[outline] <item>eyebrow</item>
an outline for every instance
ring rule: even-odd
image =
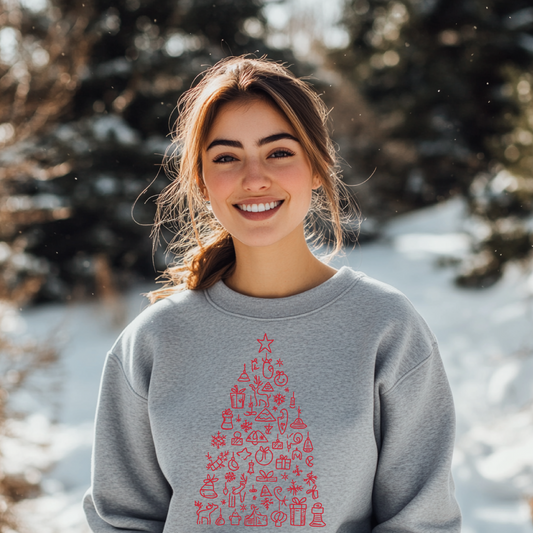
[[[298,139],[292,135],[288,133],[279,133],[281,134],[276,134],[260,139],[257,143],[258,146],[262,146],[283,139],[287,139],[295,141],[299,143]],[[243,147],[242,143],[239,141],[224,139],[216,139],[210,143],[206,150],[207,151],[216,146],[228,146],[242,149]]]

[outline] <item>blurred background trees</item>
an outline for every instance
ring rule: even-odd
[[[343,23],[351,40],[346,47],[329,54],[331,66],[343,75],[363,97],[376,122],[373,128],[357,119],[345,134],[357,142],[344,142],[344,156],[356,168],[377,169],[371,190],[376,200],[371,204],[372,211],[384,216],[436,202],[460,193],[467,198],[471,209],[476,252],[463,266],[457,281],[465,285],[489,285],[499,279],[504,262],[529,256],[533,245],[531,217],[533,202],[533,109],[532,105],[533,29],[533,8],[528,0],[491,1],[469,0],[346,0]]]
[[[354,188],[365,216],[381,221],[403,212],[461,194],[467,198],[473,214],[470,225],[476,245],[458,275],[459,283],[483,287],[499,279],[505,261],[529,257],[532,241],[533,106],[532,102],[533,10],[527,0],[500,2],[425,0],[341,0],[328,6],[318,2],[255,0],[124,0],[118,1],[0,0],[0,289],[3,298],[17,291],[28,301],[69,300],[125,286],[134,279],[152,279],[165,265],[163,250],[158,251],[153,262],[149,236],[154,196],[167,182],[162,174],[154,181],[168,143],[169,118],[180,95],[206,66],[227,55],[251,52],[287,61],[297,74],[314,74],[313,82],[331,107],[335,137],[345,161],[344,176],[349,184],[361,183],[377,169],[366,185]]]
[[[64,2],[57,0],[3,0],[2,7],[0,82],[2,86],[0,128],[2,201],[0,205],[3,284],[15,287],[26,277],[43,281],[35,290],[34,300],[68,300],[110,290],[109,284],[124,288],[131,279],[155,278],[149,234],[154,211],[153,196],[167,183],[163,174],[154,181],[168,142],[169,118],[181,93],[189,87],[198,73],[224,56],[249,52],[294,62],[290,51],[270,48],[264,43],[265,23],[261,2],[253,0],[211,0],[179,1],[124,0],[111,3],[95,0]],[[165,264],[162,251],[155,256],[155,268],[162,269]],[[132,218],[132,205],[146,188],[134,210]]]

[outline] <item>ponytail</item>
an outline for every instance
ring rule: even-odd
[[[189,250],[180,264],[169,267],[160,278],[166,286],[147,294],[151,304],[159,300],[186,289],[195,290],[207,289],[219,281],[228,277],[233,271],[235,267],[235,251],[231,235],[223,228],[212,234],[208,243],[201,246],[197,245]]]

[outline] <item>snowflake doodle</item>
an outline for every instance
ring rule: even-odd
[[[298,464],[293,472],[296,476],[300,476],[302,472],[303,471],[299,468]]]
[[[317,476],[312,473],[314,472],[310,471],[304,479],[303,481],[308,485],[310,486],[315,484],[317,479]]]
[[[268,510],[270,505],[274,504],[273,503],[273,500],[270,498],[265,498],[261,501],[261,505],[266,509]]]
[[[283,366],[283,361],[281,359],[277,359],[276,364],[277,365],[279,366],[277,367]]]
[[[245,420],[241,426],[241,427],[246,433],[251,430],[253,425],[252,424],[249,420]]]
[[[227,482],[231,482],[235,480],[236,478],[235,474],[232,472],[227,472],[225,475],[225,479]]]
[[[303,491],[303,486],[297,485],[295,481],[293,480],[291,480],[291,485],[286,490],[294,496],[296,496],[299,492]]]
[[[281,474],[281,477],[285,482],[288,478],[288,474],[285,472]]]
[[[218,449],[217,450],[221,447],[226,445],[226,435],[222,435],[219,430],[216,435],[212,436],[211,446],[215,447]]]
[[[241,507],[240,508],[241,512],[243,512],[247,510],[247,506],[243,504],[239,506]]]
[[[284,395],[280,394],[276,394],[274,397],[273,401],[278,405],[280,405],[285,402],[286,397]]]

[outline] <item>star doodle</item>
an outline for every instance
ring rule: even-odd
[[[270,345],[274,342],[274,339],[270,340],[271,339],[268,339],[267,335],[265,332],[263,339],[257,339],[258,342],[260,342],[261,346],[258,353],[260,353],[264,350],[269,352],[267,353],[271,353],[271,349]]]

